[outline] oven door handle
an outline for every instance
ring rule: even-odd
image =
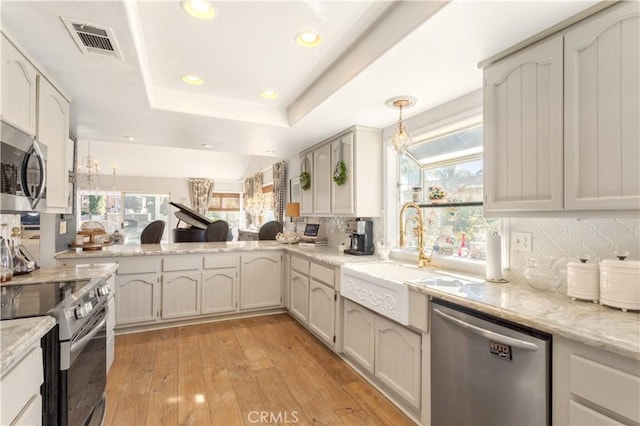
[[[104,306],[104,317],[88,334],[72,344],[70,348],[70,352],[72,353],[83,346],[89,341],[97,335],[106,323],[109,315],[109,311],[108,306]]]

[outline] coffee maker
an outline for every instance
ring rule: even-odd
[[[371,255],[374,253],[373,230],[373,222],[370,220],[366,220],[357,218],[353,221],[348,221],[346,225],[346,231],[349,235],[350,241],[349,247],[343,251],[347,254],[360,255]]]

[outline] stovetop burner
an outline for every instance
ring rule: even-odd
[[[93,312],[106,303],[111,289],[104,279],[82,280],[41,283],[4,285],[0,287],[0,304],[1,320],[5,320],[47,315],[55,317],[60,327],[60,340],[66,340],[71,338],[91,316]]]

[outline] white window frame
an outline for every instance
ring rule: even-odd
[[[399,185],[400,169],[400,163],[396,154],[391,149],[385,149],[383,155],[383,166],[386,179],[383,190],[385,218],[384,223],[384,230],[385,240],[395,247],[392,251],[391,256],[397,259],[412,262],[418,261],[416,251],[402,250],[398,248],[400,197]],[[471,108],[467,108],[461,112],[453,113],[422,126],[412,131],[414,141],[423,141],[437,138],[481,124],[483,120],[481,106],[476,106]],[[474,274],[484,276],[486,271],[486,262],[443,256],[437,256],[433,259],[439,266]],[[509,221],[501,218],[502,248],[502,266],[504,270],[509,267]]]

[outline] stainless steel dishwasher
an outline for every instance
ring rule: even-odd
[[[550,425],[551,419],[550,386],[551,367],[550,360],[551,339],[550,335],[465,308],[442,300],[434,299],[431,305],[431,421],[434,426],[451,425]]]

